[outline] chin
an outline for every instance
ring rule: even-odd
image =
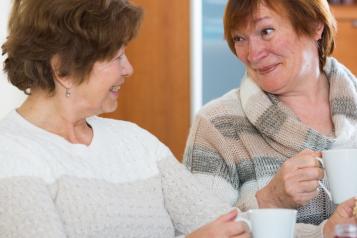
[[[117,104],[107,107],[103,108],[103,113],[110,113],[114,112],[117,108]]]
[[[278,94],[285,85],[286,87],[286,81],[284,80],[277,80],[276,77],[265,77],[264,79],[262,78],[257,81],[256,81],[258,85],[263,91],[274,94]]]
[[[281,85],[274,85],[276,86],[271,86],[261,87],[262,90],[268,93],[278,95],[284,92],[283,89],[284,88],[279,86]]]

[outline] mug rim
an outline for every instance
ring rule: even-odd
[[[337,148],[333,149],[323,150],[322,153],[332,153],[345,152],[356,151],[357,153],[357,148]]]
[[[297,210],[296,209],[282,208],[257,208],[255,209],[250,209],[246,212],[260,212],[265,213],[274,212],[272,211],[276,212],[293,213],[297,213]]]

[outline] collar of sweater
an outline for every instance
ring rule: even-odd
[[[245,73],[240,89],[240,97],[244,113],[248,119],[271,146],[281,153],[289,157],[306,148],[318,151],[329,149],[335,141],[335,139],[325,136],[303,124],[291,110],[278,100],[276,96],[266,93]],[[357,120],[357,88],[356,77],[345,67],[333,58],[328,58],[324,70],[330,85],[330,104],[336,137],[340,137],[339,142],[347,141],[357,134],[357,127],[353,126]]]

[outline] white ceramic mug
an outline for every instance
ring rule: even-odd
[[[332,150],[327,150],[322,152],[322,164],[326,171],[327,178],[332,196],[333,201],[335,204],[339,204],[352,197],[357,196],[357,149],[334,149]]]
[[[254,209],[238,214],[236,221],[241,221],[246,222],[250,229],[254,238],[294,238],[294,231],[296,220],[297,211],[292,209],[281,209],[269,208],[267,209]]]

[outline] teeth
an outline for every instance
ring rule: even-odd
[[[111,90],[109,91],[116,92],[120,90],[118,89],[122,88],[118,85],[116,86],[112,86]]]

